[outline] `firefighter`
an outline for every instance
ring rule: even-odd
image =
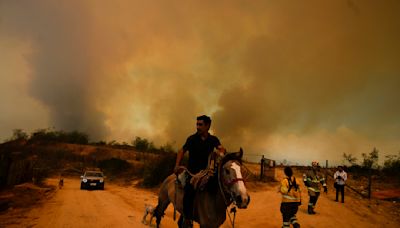
[[[282,195],[282,201],[280,209],[283,219],[283,228],[290,228],[290,224],[292,224],[294,228],[299,228],[300,226],[297,220],[296,215],[298,208],[301,203],[301,193],[300,189],[299,184],[296,179],[293,175],[293,170],[289,167],[285,167],[284,171],[286,178],[281,181],[280,192]]]
[[[317,201],[320,194],[320,185],[322,184],[325,193],[327,193],[327,187],[324,176],[320,171],[320,168],[318,162],[314,161],[313,160],[311,170],[304,174],[304,183],[306,186],[308,190],[309,197],[308,210],[308,214],[315,214],[315,213],[314,209]]]

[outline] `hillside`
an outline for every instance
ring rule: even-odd
[[[0,188],[10,187],[17,184],[35,181],[39,183],[42,179],[50,176],[81,172],[87,167],[95,167],[104,166],[106,172],[110,171],[111,176],[118,173],[112,173],[115,171],[124,171],[122,170],[117,170],[122,163],[127,163],[125,166],[127,172],[135,168],[137,173],[142,172],[143,164],[160,156],[160,154],[148,152],[139,152],[133,148],[125,149],[120,149],[105,145],[83,145],[67,143],[51,142],[31,142],[24,140],[16,140],[0,144]]]

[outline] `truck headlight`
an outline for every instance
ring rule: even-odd
[[[100,179],[99,182],[102,183],[105,181],[102,179]]]
[[[87,179],[83,179],[83,182],[86,183],[87,181]]]

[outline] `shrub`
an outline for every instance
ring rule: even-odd
[[[104,146],[108,144],[104,141],[102,140],[100,141],[91,143],[92,145],[99,146]]]
[[[400,152],[399,155],[390,155],[386,156],[386,160],[385,160],[383,169],[382,170],[386,175],[391,176],[398,176],[400,168]]]
[[[33,168],[32,174],[33,178],[32,179],[34,183],[35,184],[39,184],[39,185],[43,184],[44,180],[48,177],[49,177],[51,172],[49,168],[45,167],[35,167],[37,168]]]
[[[159,152],[166,153],[173,153],[175,151],[172,145],[173,144],[167,143],[165,145],[161,146],[159,150],[161,151]]]
[[[29,136],[28,135],[28,134],[21,129],[14,129],[13,131],[13,135],[11,139],[11,141],[14,140],[19,140],[24,139],[22,140],[27,140]]]
[[[104,170],[108,173],[112,175],[114,175],[122,172],[125,171],[131,167],[131,165],[125,160],[120,159],[116,158],[110,158],[112,159],[103,160],[99,162],[99,167]]]
[[[143,139],[140,137],[136,137],[132,142],[133,147],[139,151],[148,151],[149,149],[154,147],[152,142],[150,142],[146,139],[145,138]]]
[[[143,181],[143,185],[147,187],[152,187],[156,186],[161,183],[168,176],[173,173],[173,171],[175,164],[176,158],[176,154],[174,153],[165,153],[154,159],[147,161],[146,162],[144,166]]]
[[[30,137],[29,142],[62,142],[66,143],[83,144],[88,144],[89,138],[87,134],[81,132],[75,131],[70,132],[58,131],[51,131],[47,129],[42,129],[35,131]]]
[[[370,170],[370,169],[356,164],[354,165],[353,165],[347,168],[347,172],[352,173],[354,177],[367,176],[369,174]]]
[[[39,148],[35,148],[34,154],[38,156],[39,160],[41,160],[43,163],[45,167],[56,169],[62,168],[66,161],[80,161],[82,160],[82,156],[78,154],[76,154],[69,150],[64,148],[42,147],[37,147]]]

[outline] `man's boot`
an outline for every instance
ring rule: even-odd
[[[312,206],[309,205],[308,208],[308,214],[315,214],[315,213]]]
[[[184,217],[183,222],[183,228],[193,228],[193,224],[192,220],[188,219],[185,219]]]

